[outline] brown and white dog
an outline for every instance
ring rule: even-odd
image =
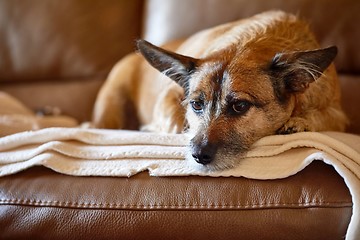
[[[337,47],[321,48],[306,24],[293,15],[278,11],[272,11],[256,15],[254,17],[226,24],[199,32],[184,41],[175,42],[161,48],[142,40],[137,41],[137,48],[143,56],[135,53],[124,58],[113,69],[98,95],[94,111],[93,120],[94,128],[136,129],[140,128],[151,131],[176,133],[187,131],[191,137],[187,160],[194,160],[209,169],[222,169],[234,166],[255,141],[263,137],[274,134],[286,134],[307,131],[343,131],[347,120],[341,109],[339,84],[336,72],[332,63],[337,53]]]

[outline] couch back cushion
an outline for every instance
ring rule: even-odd
[[[106,74],[119,59],[134,48],[134,39],[140,34],[142,9],[143,7],[142,0],[123,1],[113,0],[97,0],[91,1],[69,0],[34,0],[30,1],[16,0],[0,0],[0,81],[24,81],[35,80],[92,77],[101,74]]]

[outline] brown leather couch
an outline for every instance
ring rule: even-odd
[[[178,177],[151,177],[145,172],[129,178],[93,177],[76,177],[59,174],[43,167],[36,167],[14,175],[0,178],[0,239],[343,239],[352,213],[352,203],[350,194],[343,180],[329,165],[319,162],[312,164],[299,173],[285,179],[262,181],[243,178]],[[225,1],[219,0],[96,0],[92,1],[72,0],[57,1],[53,0],[0,0],[0,91],[8,92],[35,111],[47,106],[60,108],[62,113],[76,118],[80,122],[90,120],[92,107],[98,90],[112,66],[124,55],[133,50],[134,39],[143,36],[157,44],[176,38],[183,37],[202,28],[248,16],[269,9],[281,9],[296,13],[308,20],[323,46],[337,45],[339,49],[336,65],[340,75],[343,94],[343,106],[351,121],[348,132],[360,134],[360,45],[360,2],[356,0],[298,0],[294,1],[232,0]]]

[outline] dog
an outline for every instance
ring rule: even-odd
[[[208,170],[218,170],[234,167],[257,140],[269,135],[280,134],[288,134],[306,131],[344,131],[347,119],[341,108],[339,83],[333,61],[338,52],[335,46],[321,48],[306,23],[295,16],[281,11],[269,11],[252,17],[201,31],[185,40],[175,41],[160,48],[144,40],[137,40],[138,53],[131,54],[122,59],[113,69],[98,94],[93,113],[93,126],[99,128],[132,129],[141,129],[149,131],[173,133],[186,132],[190,137],[187,159]]]

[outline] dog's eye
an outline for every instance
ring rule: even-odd
[[[193,100],[189,102],[191,103],[190,104],[194,112],[198,112],[197,113],[202,111],[203,109],[203,103],[201,101],[197,101]]]
[[[246,101],[237,101],[239,102],[235,102],[232,106],[232,110],[236,113],[239,114],[243,114],[247,112],[250,108],[253,105],[250,102]]]

